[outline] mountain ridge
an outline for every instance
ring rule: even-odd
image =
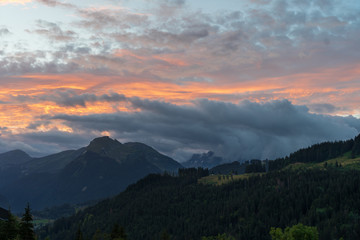
[[[34,209],[39,209],[67,203],[79,203],[103,198],[112,196],[124,190],[129,185],[151,173],[175,172],[183,166],[171,158],[160,153],[151,147],[141,143],[121,143],[106,136],[93,139],[88,146],[75,150],[71,150],[65,151],[40,158],[32,158],[24,163],[12,166],[11,171],[6,170],[7,174],[0,174],[0,179],[4,178],[3,184],[0,183],[0,193],[7,197],[14,210],[21,210],[28,200]]]
[[[0,168],[8,167],[24,163],[32,159],[27,153],[21,150],[17,149],[16,149],[14,150],[13,150],[6,152],[0,154]]]
[[[198,173],[203,169],[181,169],[182,174],[176,177],[165,174],[152,174],[131,185],[123,192],[112,198],[106,199],[68,218],[55,221],[53,225],[43,229],[38,233],[44,237],[49,236],[55,240],[68,240],[73,239],[77,231],[81,231],[86,237],[91,238],[96,233],[110,233],[114,224],[119,224],[125,228],[130,239],[159,239],[165,231],[173,239],[204,239],[203,236],[219,236],[223,233],[236,239],[253,239],[266,240],[270,239],[269,231],[271,227],[278,227],[285,228],[294,224],[301,223],[317,227],[320,240],[335,239],[357,239],[360,235],[360,224],[358,220],[360,215],[360,190],[359,186],[360,174],[360,135],[354,139],[338,142],[327,142],[313,145],[308,148],[299,150],[282,159],[269,160],[271,167],[268,173],[257,174],[249,173],[233,180],[232,175],[209,175],[225,183],[216,186],[198,181]],[[293,168],[292,164],[304,163],[306,168]],[[249,165],[254,164],[264,164],[259,160],[249,161]],[[232,164],[219,167],[228,171]],[[234,167],[239,167],[239,163],[234,162]]]

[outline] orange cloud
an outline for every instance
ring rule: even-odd
[[[33,1],[34,0],[1,0],[0,3],[0,5],[16,4],[26,5],[24,4],[29,3]]]
[[[114,76],[110,75],[102,76],[87,74],[59,74],[49,75],[37,74],[12,77],[15,81],[4,81],[0,93],[0,127],[7,127],[13,131],[27,131],[26,127],[32,122],[40,120],[38,116],[62,114],[79,115],[111,113],[125,111],[135,111],[125,102],[110,102],[100,101],[87,102],[85,106],[62,106],[48,100],[41,100],[41,96],[52,94],[70,89],[79,94],[94,94],[98,96],[111,92],[125,95],[127,97],[138,97],[146,99],[167,101],[176,104],[191,104],[192,99],[205,98],[212,100],[236,102],[247,99],[255,102],[282,99],[288,99],[295,104],[308,105],[319,103],[328,103],[338,107],[337,111],[333,113],[342,115],[353,114],[359,114],[360,90],[360,83],[359,79],[360,63],[355,65],[328,69],[321,69],[312,73],[303,73],[271,78],[261,78],[250,81],[234,82],[214,80],[214,82],[185,82],[180,84],[176,82],[169,82],[138,76]],[[51,124],[38,126],[43,131],[56,127],[62,131],[73,131],[68,127],[59,122],[54,122]],[[131,51],[122,51],[115,53],[119,55],[133,55]],[[19,101],[23,95],[29,97],[30,101]],[[134,55],[133,57],[143,61],[146,57]],[[184,64],[181,61],[175,64]],[[34,102],[30,99],[39,99]],[[166,59],[170,62],[172,58]]]
[[[130,58],[128,57],[135,59],[139,61],[144,61],[159,60],[167,63],[170,65],[182,67],[190,65],[185,61],[180,59],[179,55],[169,54],[162,54],[156,55],[144,56],[137,54],[132,51],[125,49],[120,49],[116,51],[115,51],[114,55],[117,57],[124,58]]]

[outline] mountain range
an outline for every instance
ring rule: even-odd
[[[77,150],[70,150],[39,158],[32,158],[24,152],[20,150],[16,150],[6,153],[0,154],[0,193],[3,197],[0,198],[2,204],[10,204],[13,211],[19,211],[29,202],[34,209],[39,209],[55,205],[59,205],[65,203],[77,203],[109,197],[122,191],[129,185],[151,173],[176,172],[182,165],[169,157],[159,153],[154,149],[142,143],[134,142],[122,143],[109,137],[101,137],[92,140],[88,146]]]
[[[212,170],[221,174],[215,175],[210,171],[199,168],[181,169],[176,177],[166,174],[152,174],[140,180],[115,197],[104,200],[77,213],[70,217],[60,219],[38,231],[39,239],[72,240],[81,233],[88,239],[104,239],[111,234],[116,234],[115,227],[120,225],[131,240],[158,239],[177,239],[181,240],[196,239],[255,239],[260,240],[281,239],[271,237],[269,233],[272,228],[281,228],[288,232],[290,227],[300,223],[312,227],[318,234],[317,238],[301,237],[301,231],[297,232],[297,237],[290,239],[360,239],[360,136],[346,141],[320,143],[297,151],[286,157],[273,160],[252,160],[245,163],[234,162],[230,164],[220,165]],[[241,166],[245,167],[246,174],[234,175],[234,169],[241,170]]]
[[[183,166],[189,168],[196,167],[209,168],[209,169],[221,164],[222,163],[224,162],[223,158],[218,156],[212,151],[208,151],[207,153],[197,154],[193,154],[191,158],[187,161],[182,163]]]

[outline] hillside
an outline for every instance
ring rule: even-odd
[[[337,158],[345,155],[349,157],[354,158],[360,155],[360,135],[359,135],[353,139],[351,139],[346,141],[326,142],[313,145],[307,148],[301,149],[293,153],[286,157],[274,160],[269,162],[269,170],[279,170],[291,164],[300,163],[320,163],[328,160]]]
[[[161,233],[167,232],[173,239],[200,239],[204,236],[213,236],[224,233],[237,239],[251,239],[266,240],[270,239],[269,231],[271,227],[279,227],[283,228],[300,223],[316,227],[320,234],[320,240],[337,239],[360,239],[360,156],[357,152],[359,137],[350,141],[318,144],[298,151],[286,158],[270,161],[269,165],[279,166],[279,161],[285,167],[272,170],[266,173],[250,173],[236,176],[214,175],[202,177],[207,171],[193,169],[181,170],[178,177],[173,177],[169,175],[151,175],[130,186],[126,190],[115,197],[103,201],[78,213],[71,217],[58,220],[49,228],[42,229],[39,233],[42,238],[48,236],[53,240],[61,240],[73,239],[79,228],[87,238],[91,238],[97,230],[98,235],[110,233],[115,223],[124,227],[129,239],[133,240],[142,239],[159,239]],[[308,158],[300,159],[301,154]],[[312,163],[309,159],[316,160]],[[258,165],[258,160],[253,162]]]
[[[27,162],[21,166],[24,170],[23,170],[25,174],[40,173],[56,173],[58,172],[65,167],[65,166],[78,157],[84,152],[85,148],[81,148],[77,150],[69,150],[54,154],[39,158],[33,158],[32,160]]]
[[[0,169],[6,168],[7,167],[16,165],[24,163],[30,160],[31,158],[28,154],[20,150],[14,150],[4,153],[0,154]]]
[[[213,236],[223,232],[238,239],[270,239],[269,233],[270,227],[285,227],[300,222],[307,225],[316,226],[320,233],[320,240],[337,239],[358,239],[360,235],[360,224],[358,220],[360,215],[360,172],[351,170],[344,172],[334,168],[323,170],[281,171],[243,178],[218,186],[199,184],[191,178],[151,175],[128,187],[126,191],[113,198],[101,202],[78,213],[72,217],[56,221],[53,226],[42,230],[41,236],[56,240],[74,239],[74,235],[80,225],[83,234],[90,239],[97,229],[104,233],[110,233],[115,222],[124,227],[130,240],[145,239],[159,239],[161,232],[165,231],[171,235],[173,239],[199,239],[203,236]]]
[[[14,166],[13,170],[8,170],[0,177],[5,180],[0,185],[0,193],[6,197],[9,201],[13,211],[21,211],[28,201],[34,209],[40,209],[66,203],[79,203],[88,201],[101,199],[115,195],[124,190],[129,185],[151,173],[176,172],[178,168],[182,167],[178,162],[166,156],[161,154],[152,148],[142,143],[127,143],[123,144],[108,137],[102,137],[92,140],[87,147],[76,150],[70,150],[44,157],[31,159],[21,164]]]
[[[184,167],[190,168],[194,167],[211,168],[212,168],[220,164],[224,161],[221,157],[215,155],[215,153],[211,151],[208,151],[210,152],[199,154],[193,154],[191,158],[188,160],[182,163]]]

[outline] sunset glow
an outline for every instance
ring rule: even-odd
[[[358,43],[360,32],[360,4],[356,1],[337,2],[333,1],[326,6],[320,1],[293,2],[286,4],[281,1],[226,1],[220,4],[215,1],[175,1],[169,0],[145,1],[102,1],[21,0],[15,1],[0,1],[0,150],[4,151],[19,147],[38,155],[68,148],[59,139],[76,137],[80,147],[97,134],[111,135],[125,141],[145,141],[173,157],[186,158],[191,152],[213,150],[229,152],[231,139],[236,139],[242,147],[246,147],[242,137],[249,134],[255,139],[262,128],[251,127],[244,123],[229,131],[235,134],[229,138],[221,135],[212,136],[217,141],[201,143],[197,136],[170,135],[170,125],[166,125],[172,110],[184,114],[184,123],[177,119],[179,129],[184,125],[193,125],[203,129],[198,134],[205,134],[209,125],[199,118],[190,124],[185,116],[187,112],[208,113],[203,107],[209,107],[208,111],[222,111],[217,107],[244,111],[250,114],[246,109],[252,105],[252,111],[259,108],[259,116],[264,115],[268,108],[289,105],[311,118],[327,119],[346,129],[338,139],[354,136],[360,129],[360,54]],[[291,149],[321,140],[336,139],[336,133],[327,135],[322,133],[309,139],[296,140]],[[25,15],[27,20],[14,22],[12,15]],[[230,126],[218,121],[214,128],[225,130]],[[275,157],[289,152],[264,154],[258,157]],[[133,122],[120,126],[115,125],[119,119]],[[142,121],[152,122],[150,126],[131,125]],[[158,123],[165,124],[162,132],[154,129]],[[192,147],[186,146],[185,142],[194,142],[199,142]],[[44,142],[52,147],[40,147]],[[284,136],[276,135],[277,140]],[[234,3],[239,8],[233,9]],[[50,135],[53,142],[48,141]]]

